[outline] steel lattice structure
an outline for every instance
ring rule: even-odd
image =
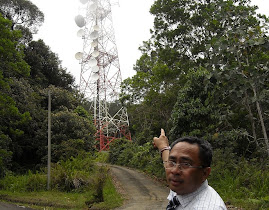
[[[83,52],[78,52],[75,57],[80,61],[81,67],[80,82],[79,86],[80,92],[84,93],[86,97],[91,103],[91,109],[93,112],[94,120],[97,130],[96,137],[99,143],[99,150],[108,150],[110,142],[117,138],[124,137],[124,136],[131,140],[130,134],[128,130],[129,124],[128,116],[126,108],[122,106],[119,101],[120,85],[122,81],[121,73],[115,37],[113,25],[110,0],[80,0],[81,3],[85,5],[85,16],[81,15],[76,16],[75,21],[80,28],[77,35],[83,38]]]

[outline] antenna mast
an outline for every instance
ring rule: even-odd
[[[95,125],[97,129],[96,137],[99,142],[99,149],[100,151],[109,149],[109,144],[115,139],[125,137],[130,140],[131,140],[129,129],[129,122],[126,108],[122,106],[119,100],[120,86],[122,80],[119,61],[114,32],[110,0],[80,0],[81,3],[85,5],[85,16],[81,15],[76,16],[75,19],[76,24],[81,28],[78,32],[77,35],[83,39],[83,51],[76,53],[75,57],[80,61],[81,67],[80,82],[79,86],[80,90],[91,103],[91,110],[93,114]]]

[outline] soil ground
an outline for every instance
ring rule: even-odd
[[[0,209],[3,210],[30,210],[30,208],[26,208],[25,206],[21,206],[13,204],[7,203],[0,203]]]
[[[127,198],[125,204],[121,207],[116,210],[123,210],[121,209],[128,210],[153,210],[151,209],[157,210],[166,209],[167,204],[168,202],[167,198],[169,191],[169,189],[161,183],[148,177],[147,175],[140,173],[134,170],[119,166],[114,165],[109,167],[111,167],[111,171],[116,182],[116,185],[119,191]]]

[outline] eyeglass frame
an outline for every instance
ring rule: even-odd
[[[185,170],[191,168],[206,168],[203,166],[193,166],[189,163],[185,162],[181,163],[177,163],[173,161],[169,160],[167,161],[163,161],[164,166],[165,164],[165,169],[171,169],[176,168],[177,165],[180,170]],[[173,166],[171,167],[166,167],[166,163],[170,163],[169,162],[173,164]],[[183,168],[182,165],[184,165],[184,163],[186,167],[187,165],[187,168]]]

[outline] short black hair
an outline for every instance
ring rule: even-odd
[[[196,137],[183,137],[176,140],[171,144],[171,147],[170,152],[172,149],[177,143],[182,142],[186,142],[192,144],[197,144],[199,148],[199,157],[202,163],[202,166],[205,167],[210,167],[211,165],[212,160],[213,152],[211,144],[207,141]]]

